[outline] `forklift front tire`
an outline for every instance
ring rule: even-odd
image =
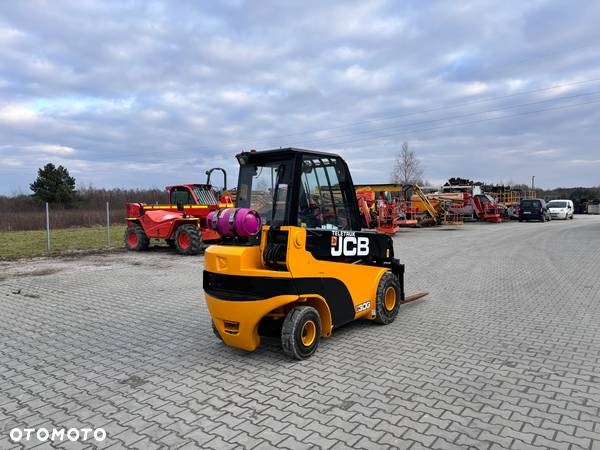
[[[320,341],[321,331],[321,320],[317,310],[309,306],[300,306],[292,309],[286,316],[283,323],[281,335],[281,341],[284,353],[289,356],[299,360],[306,359],[313,355],[316,351]]]
[[[395,319],[398,313],[401,300],[400,299],[400,285],[397,277],[391,272],[385,272],[378,285],[376,300],[376,316],[374,320],[377,323],[386,325],[392,323]]]

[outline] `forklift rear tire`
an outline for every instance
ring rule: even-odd
[[[223,341],[223,339],[218,330],[215,324],[211,320],[212,330],[215,335],[219,340]]]
[[[185,255],[196,255],[200,252],[201,242],[201,236],[200,232],[196,226],[191,224],[184,224],[177,229],[175,235],[175,245],[179,253]]]
[[[146,250],[149,245],[149,240],[144,231],[142,227],[138,224],[132,224],[127,227],[125,231],[125,236],[124,236],[126,248],[131,251],[139,251]]]
[[[309,306],[300,306],[292,309],[286,316],[283,323],[281,335],[281,341],[284,353],[289,356],[299,360],[306,359],[313,355],[316,351],[320,341],[321,331],[321,320],[317,310]]]
[[[386,272],[382,277],[379,283],[376,298],[376,316],[374,320],[377,323],[386,325],[392,323],[395,319],[399,311],[399,307],[401,302],[400,295],[400,287],[398,279],[392,272]]]

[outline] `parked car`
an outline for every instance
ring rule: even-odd
[[[547,203],[547,207],[550,212],[552,219],[562,219],[566,220],[569,219],[573,219],[574,210],[574,206],[572,200],[564,200],[556,199],[558,200],[553,200]]]
[[[519,213],[519,221],[522,222],[523,221],[538,220],[543,222],[551,220],[551,215],[547,207],[545,200],[537,198],[531,199],[525,199],[521,200],[520,204]]]

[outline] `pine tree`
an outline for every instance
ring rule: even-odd
[[[48,163],[42,168],[38,169],[38,176],[36,180],[30,184],[30,189],[34,192],[33,197],[43,202],[54,203],[59,203],[67,205],[72,204],[76,197],[75,188],[75,178],[71,177],[67,169],[61,165],[55,167],[53,163]]]

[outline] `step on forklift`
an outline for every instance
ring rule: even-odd
[[[400,304],[415,300],[428,294],[422,292],[406,298],[404,291],[404,266],[394,257],[393,242],[389,235],[369,230],[363,231],[354,187],[346,162],[339,155],[299,149],[286,149],[243,152],[236,156],[240,165],[236,208],[227,208],[211,212],[207,219],[208,225],[223,236],[222,244],[209,246],[205,253],[204,292],[215,335],[227,345],[252,352],[260,345],[260,336],[278,333],[285,354],[297,359],[305,359],[314,354],[322,337],[329,337],[335,329],[356,319],[368,319],[380,324],[389,324],[397,317]]]

